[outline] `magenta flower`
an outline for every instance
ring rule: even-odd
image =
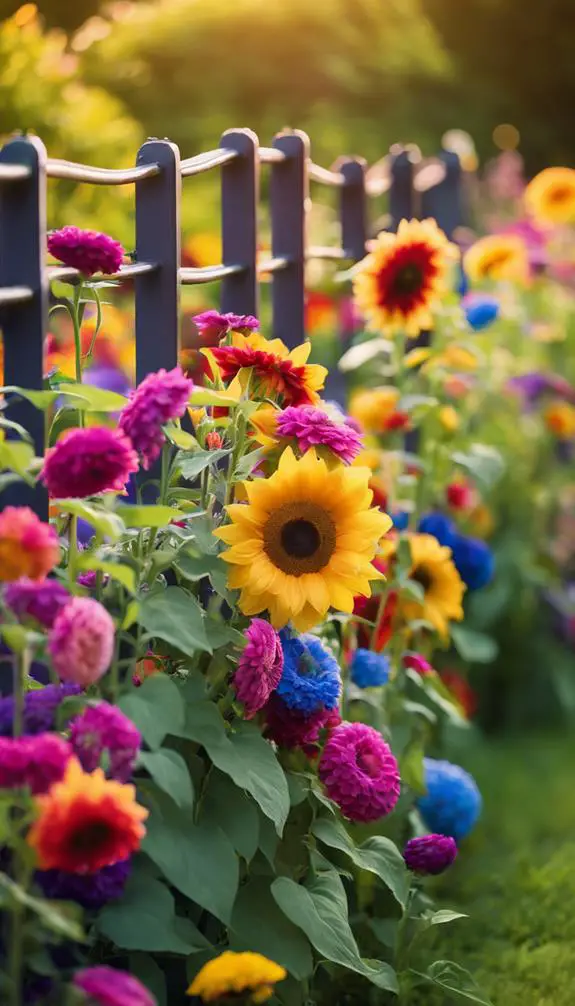
[[[416,671],[419,675],[424,676],[433,672],[433,667],[421,654],[413,652],[405,654],[403,658],[403,663],[405,667]]]
[[[70,743],[85,771],[91,772],[100,765],[103,753],[107,755],[109,767],[108,776],[121,782],[127,782],[131,776],[141,745],[141,734],[129,718],[118,708],[103,701],[94,706],[89,706],[79,715],[71,721]]]
[[[23,576],[20,580],[11,582],[6,588],[4,594],[4,601],[20,621],[31,617],[46,628],[51,628],[56,617],[63,606],[70,600],[70,596],[65,586],[56,580],[50,579],[35,581]]]
[[[109,667],[113,654],[115,629],[113,619],[104,607],[95,599],[83,597],[75,597],[61,610],[49,634],[48,649],[51,655],[54,669],[62,681],[75,683],[85,687],[98,681]]]
[[[400,776],[397,762],[389,746],[373,727],[357,722],[345,722],[334,729],[326,743],[319,762],[318,773],[328,795],[340,808],[345,817],[352,821],[363,822],[375,821],[391,812],[400,796]]]
[[[304,713],[298,710],[289,708],[277,694],[273,692],[265,708],[266,726],[266,736],[279,746],[291,749],[296,748],[303,748],[307,753],[310,746],[316,744],[319,738],[320,731],[330,723],[334,711],[327,710],[323,706],[310,713]]]
[[[51,232],[48,236],[48,250],[53,257],[57,259],[65,265],[78,269],[83,275],[89,277],[96,273],[111,275],[118,272],[125,253],[121,244],[105,234],[89,230],[83,230],[73,226],[67,226],[59,230]]]
[[[102,965],[81,970],[74,975],[73,985],[84,993],[90,1006],[158,1006],[155,998],[138,979],[127,973],[107,966]]]
[[[209,310],[193,317],[193,320],[201,335],[206,340],[215,341],[220,339],[232,330],[243,334],[247,334],[260,328],[260,321],[253,316],[245,315],[238,315],[231,313],[221,314],[214,310]]]
[[[122,492],[131,474],[138,470],[138,459],[130,441],[120,430],[106,427],[93,427],[70,430],[46,453],[41,478],[53,499],[71,498],[82,498],[109,491]]]
[[[307,405],[291,406],[278,413],[276,420],[276,429],[279,436],[296,440],[299,450],[304,453],[311,448],[327,448],[344,463],[349,465],[360,452],[362,448],[362,437],[344,419],[340,422],[326,414],[322,409]]]
[[[9,789],[29,787],[34,795],[47,792],[53,784],[63,778],[68,760],[73,755],[69,744],[57,734],[45,733],[32,736],[13,738],[0,738],[0,789]]]
[[[193,386],[193,380],[186,378],[179,366],[170,371],[162,369],[155,373],[149,374],[132,394],[131,399],[121,412],[119,424],[121,431],[128,436],[135,450],[140,456],[144,469],[148,469],[159,455],[165,438],[162,428],[165,424],[180,417],[184,414]]]
[[[282,673],[284,661],[279,635],[267,621],[255,617],[244,633],[247,644],[240,657],[233,681],[237,699],[243,704],[246,718],[251,719],[264,706],[279,683]]]
[[[457,845],[453,837],[439,834],[430,834],[425,836],[413,838],[407,842],[403,854],[406,865],[414,873],[436,875],[442,873],[453,863],[457,855]]]

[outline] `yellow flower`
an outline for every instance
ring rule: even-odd
[[[559,439],[564,440],[574,439],[575,435],[575,407],[566,402],[561,401],[557,401],[550,404],[544,412],[544,419],[548,429]]]
[[[480,503],[475,508],[469,516],[469,522],[474,532],[480,537],[486,539],[490,537],[494,530],[495,526],[495,519],[492,511],[487,505]]]
[[[447,638],[449,633],[449,620],[461,620],[463,616],[462,601],[465,587],[451,558],[451,549],[445,546],[441,546],[435,537],[425,534],[414,534],[409,539],[412,563],[409,577],[423,587],[424,597],[422,602],[401,598],[400,603],[400,610],[407,621],[422,619],[432,624],[443,638]]]
[[[320,401],[318,393],[323,387],[327,371],[325,367],[307,362],[312,345],[307,341],[291,350],[279,339],[268,340],[256,331],[247,335],[232,331],[230,345],[201,349],[214,367],[218,367],[222,380],[226,383],[231,382],[242,371],[250,371],[252,378],[252,392],[256,387],[261,397],[279,396],[283,407],[290,405],[316,404]]]
[[[351,398],[349,408],[349,415],[360,423],[367,433],[384,432],[386,421],[395,411],[400,395],[396,388],[388,386],[356,391]]]
[[[371,562],[376,553],[378,540],[391,528],[391,518],[371,507],[372,493],[368,486],[369,469],[340,466],[332,469],[311,450],[298,461],[290,447],[281,454],[277,471],[269,478],[244,483],[249,505],[231,504],[226,508],[232,522],[213,533],[231,547],[221,555],[232,567],[228,577],[229,587],[241,590],[239,606],[245,615],[254,615],[268,609],[273,626],[280,628],[291,620],[298,631],[306,631],[325,617],[330,606],[346,612],[353,611],[354,596],[371,596],[370,580],[379,578]]]
[[[402,330],[409,336],[415,337],[423,330],[431,328],[433,321],[432,313],[443,295],[448,292],[448,276],[450,264],[459,256],[458,250],[447,239],[434,220],[401,220],[397,234],[383,233],[378,237],[373,250],[358,266],[353,281],[356,306],[364,315],[370,328],[384,334]]]
[[[452,405],[447,405],[440,408],[438,415],[439,420],[441,425],[445,431],[451,433],[456,432],[460,424],[458,413]]]
[[[204,1002],[212,1002],[228,997],[249,995],[249,1002],[260,1003],[267,1001],[273,994],[275,984],[286,977],[286,969],[257,953],[225,951],[218,957],[207,962],[196,976],[187,991],[187,995],[198,996]]]
[[[478,366],[478,360],[475,354],[467,348],[456,344],[453,344],[448,346],[424,364],[422,370],[425,371],[438,367],[465,372],[474,372]]]
[[[382,461],[382,452],[374,438],[370,437],[365,437],[364,442],[365,446],[356,458],[352,461],[352,465],[356,467],[368,467],[372,472],[376,472],[380,468]]]
[[[220,235],[218,233],[210,232],[191,235],[185,242],[183,246],[183,250],[185,254],[193,263],[195,267],[211,266],[218,265],[222,260],[222,244]]]
[[[484,280],[508,280],[526,284],[529,277],[529,264],[527,250],[523,241],[517,235],[489,235],[476,241],[466,253],[464,259],[465,270],[472,281],[477,282]]]
[[[540,223],[546,224],[565,224],[575,222],[575,169],[560,167],[551,167],[542,171],[530,182],[525,191],[524,198],[527,211]]]

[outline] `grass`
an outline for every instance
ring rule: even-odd
[[[484,796],[485,808],[481,825],[463,847],[454,868],[440,882],[435,895],[445,905],[469,914],[470,918],[437,928],[433,945],[434,957],[452,960],[470,969],[496,1006],[572,1006],[575,1001],[575,738],[529,736],[503,743],[484,741],[480,747],[459,759],[475,776]]]

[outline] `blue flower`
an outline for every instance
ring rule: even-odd
[[[393,525],[397,530],[401,531],[405,530],[408,526],[409,520],[409,513],[404,511],[399,511],[390,515],[393,521]]]
[[[386,684],[389,678],[390,668],[389,659],[385,656],[360,647],[354,653],[351,665],[351,678],[354,684],[360,688],[374,687]]]
[[[479,331],[487,327],[495,321],[499,315],[499,302],[492,297],[476,295],[463,305],[467,321],[470,327],[475,331]]]
[[[469,590],[478,590],[485,586],[492,580],[495,569],[495,562],[493,552],[486,543],[479,539],[458,535],[451,546],[453,560],[461,578]]]
[[[456,282],[455,290],[462,298],[468,293],[469,289],[469,281],[467,276],[462,265],[460,265],[458,269],[457,281]]]
[[[457,842],[466,837],[473,829],[480,815],[482,807],[481,795],[473,777],[461,767],[447,761],[424,758],[426,795],[417,801],[418,808],[427,827],[433,832],[453,837]]]
[[[458,536],[456,527],[453,521],[446,515],[438,511],[434,511],[422,517],[418,526],[418,531],[425,534],[429,534],[436,538],[439,543],[443,546],[453,547],[453,544]]]
[[[339,665],[331,653],[327,651],[320,640],[311,634],[291,636],[287,630],[282,630],[280,636],[284,658],[283,673],[276,691],[278,695],[289,708],[308,715],[323,708],[331,710],[337,707],[341,689],[341,679]]]

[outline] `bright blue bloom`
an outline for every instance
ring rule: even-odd
[[[390,671],[390,665],[387,656],[359,647],[354,653],[351,665],[351,679],[358,688],[377,687],[387,683]]]
[[[461,767],[444,760],[425,758],[424,763],[426,795],[417,801],[417,805],[426,825],[432,832],[450,836],[459,841],[467,836],[475,825],[480,815],[482,807],[481,795],[473,777]]]
[[[420,521],[418,527],[418,531],[425,534],[429,534],[436,538],[441,545],[445,546],[452,547],[458,536],[457,530],[453,521],[446,515],[438,511],[435,511],[423,516]]]
[[[331,710],[337,707],[341,689],[341,677],[338,662],[317,637],[311,634],[303,634],[299,636],[291,636],[287,630],[282,630],[280,636],[284,659],[283,673],[276,691],[278,695],[289,708],[308,715],[322,708]]]
[[[409,513],[403,511],[399,511],[395,513],[390,515],[393,521],[393,525],[397,530],[401,531],[405,530],[408,526],[409,520]]]
[[[467,321],[471,328],[475,331],[479,331],[487,327],[495,321],[499,315],[500,304],[497,300],[488,296],[481,296],[477,295],[463,305]]]
[[[478,590],[485,586],[492,580],[495,570],[495,561],[493,553],[489,546],[482,540],[460,535],[458,535],[452,545],[452,557],[461,578],[469,590]]]
[[[464,270],[462,265],[460,265],[458,271],[458,276],[455,288],[455,290],[462,298],[468,293],[469,289],[469,281],[467,276]]]

